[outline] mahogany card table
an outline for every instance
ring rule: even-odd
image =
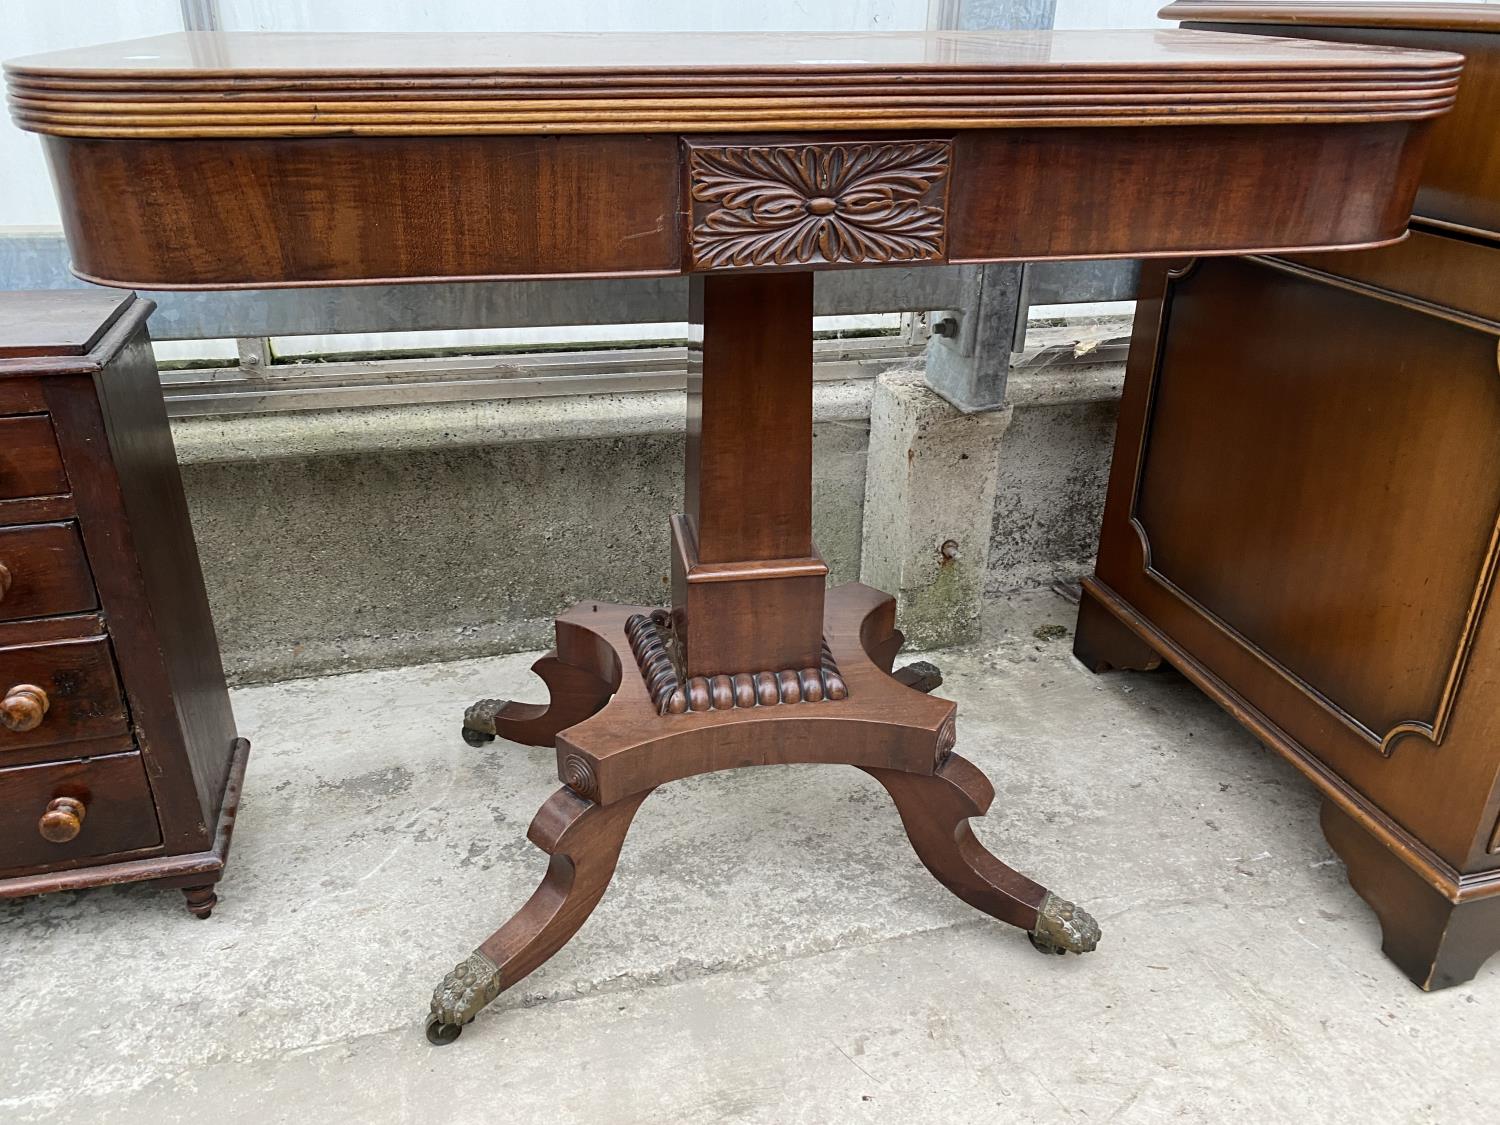
[[[43,134],[77,275],[103,284],[155,288],[231,288],[548,277],[690,275],[685,511],[674,515],[671,607],[582,603],[556,620],[556,647],[534,666],[551,693],[546,705],[482,700],[465,717],[466,738],[555,746],[561,787],[536,815],[528,836],[551,857],[538,891],[437,986],[427,1037],[450,1043],[482,1008],[565,945],[604,894],[634,813],[657,786],[700,773],[773,763],[846,763],[868,772],[890,793],[916,853],[936,879],[973,907],[1022,930],[1045,952],[1094,950],[1100,929],[1086,912],[990,855],[969,827],[994,797],[986,777],[956,752],[956,704],[926,693],[937,678],[921,666],[892,672],[901,641],[892,598],[858,583],[830,590],[811,535],[812,299],[815,270],[1037,259],[1202,255],[1376,246],[1403,237],[1431,120],[1452,104],[1462,59],[1447,53],[1171,30],[1131,32],[812,35],[370,35],[182,34],[22,59],[7,66],[11,111],[21,127]]]

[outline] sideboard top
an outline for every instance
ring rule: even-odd
[[[1160,10],[1161,19],[1199,22],[1336,27],[1395,28],[1500,33],[1500,5],[1480,3],[1387,2],[1383,0],[1344,2],[1340,0],[1178,0]]]
[[[987,128],[1042,124],[1262,123],[1409,120],[1441,114],[1451,103],[1462,59],[1452,54],[1172,29],[1094,32],[960,32],[781,35],[528,34],[524,35],[185,33],[19,58],[6,64],[13,117],[23,129],[66,136],[153,137],[450,134]]]

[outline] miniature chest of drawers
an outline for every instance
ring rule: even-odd
[[[152,304],[125,292],[0,293],[0,898],[136,881],[183,889],[190,911],[205,918],[216,903],[214,887],[224,868],[249,743],[237,736],[146,325]]]

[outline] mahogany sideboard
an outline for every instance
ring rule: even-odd
[[[1380,917],[1386,954],[1421,987],[1434,990],[1467,981],[1500,946],[1500,610],[1493,597],[1500,527],[1500,10],[1482,5],[1271,3],[1174,3],[1163,16],[1271,35],[1461,51],[1468,59],[1455,110],[1437,123],[1406,242],[1354,253],[1197,260],[1144,272],[1096,574],[1086,581],[1076,637],[1076,654],[1093,668],[1142,668],[1166,658],[1304,773],[1323,792],[1323,832],[1346,863],[1350,882]]]
[[[0,898],[137,881],[182,889],[192,914],[208,917],[226,861],[249,743],[237,736],[146,325],[152,302],[108,291],[0,292],[0,693]]]
[[[993,800],[990,782],[956,752],[956,705],[928,694],[936,678],[921,666],[892,671],[901,642],[892,598],[858,584],[830,590],[810,530],[813,271],[876,265],[1337,248],[1390,242],[1404,234],[1431,121],[1451,106],[1462,61],[1457,55],[1165,30],[1161,32],[679,36],[181,35],[35,57],[8,64],[11,109],[20,126],[44,134],[76,271],[106,284],[215,287],[336,284],[418,279],[691,275],[685,510],[671,518],[674,581],[670,608],[583,602],[557,619],[557,647],[535,665],[551,694],[547,705],[482,700],[465,715],[465,738],[555,747],[561,787],[535,817],[528,836],[552,858],[537,893],[437,986],[426,1030],[433,1043],[450,1043],[479,1011],[564,946],[604,895],[635,811],[657,786],[699,773],[763,764],[844,763],[866,770],[889,792],[920,861],[953,893],[1054,953],[1092,951],[1101,931],[1088,913],[985,851],[969,825]]]

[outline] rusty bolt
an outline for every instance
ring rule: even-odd
[[[943,542],[940,548],[940,553],[945,563],[952,561],[958,558],[960,553],[959,548],[959,544],[954,539],[948,539]]]

